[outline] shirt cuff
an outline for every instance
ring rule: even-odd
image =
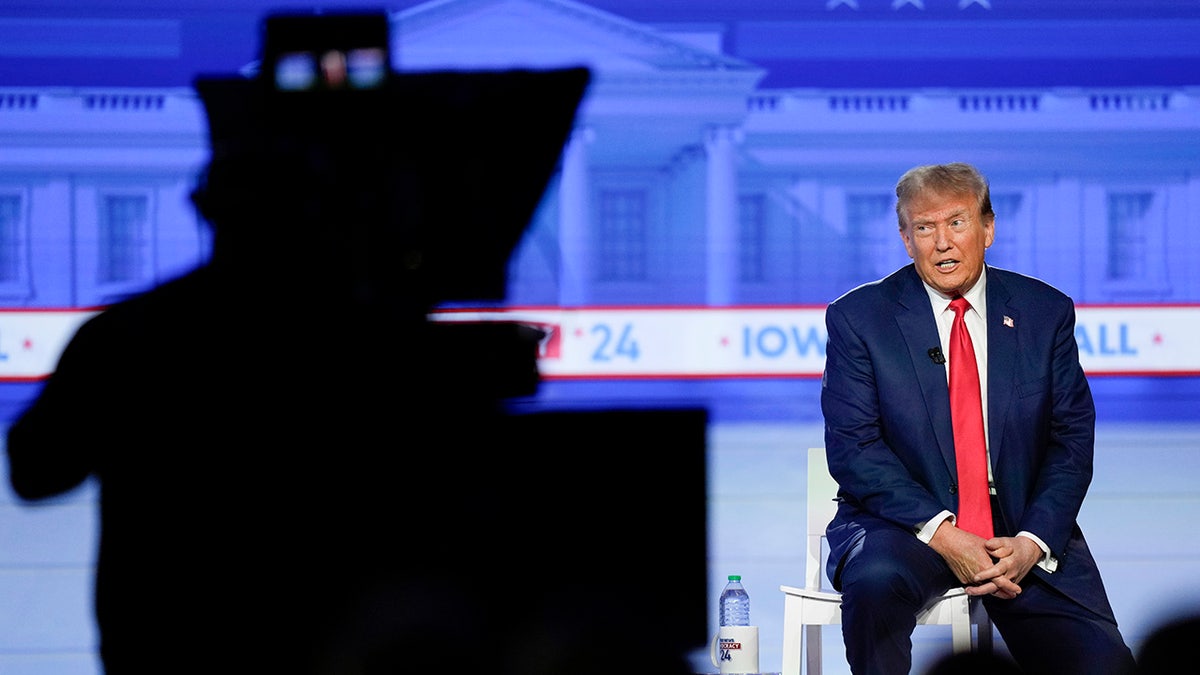
[[[1056,571],[1058,563],[1057,559],[1053,557],[1048,546],[1037,536],[1027,531],[1020,531],[1017,536],[1023,536],[1028,538],[1035,542],[1043,552],[1043,556],[1036,564],[1045,571],[1049,573]]]
[[[955,522],[953,513],[947,510],[944,510],[917,528],[916,535],[923,543],[929,544],[934,534],[943,521],[948,519],[953,523]]]

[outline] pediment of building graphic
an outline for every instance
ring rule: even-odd
[[[587,64],[601,77],[633,76],[657,73],[686,75],[736,73],[755,79],[763,72],[754,65],[701,46],[681,34],[666,33],[583,4],[566,0],[435,0],[391,15],[396,65],[402,69],[473,68],[504,66],[553,67]]]
[[[451,69],[544,68],[587,66],[592,72],[592,80],[580,119],[598,132],[597,149],[644,145],[648,161],[657,161],[689,144],[700,142],[707,127],[740,124],[746,114],[746,101],[766,72],[754,64],[722,54],[715,39],[698,40],[696,34],[670,33],[570,0],[435,0],[391,15],[393,65],[402,72]],[[632,119],[636,119],[636,130],[623,129]]]

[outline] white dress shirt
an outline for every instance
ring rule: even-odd
[[[978,281],[962,295],[970,306],[964,318],[974,349],[980,381],[985,439],[988,449],[988,474],[990,492],[995,495],[990,454],[987,382],[986,267]],[[949,378],[950,336],[955,314],[949,305],[953,297],[945,295],[924,283],[938,327],[941,352],[946,359],[945,363],[947,382]],[[947,510],[930,519],[918,532],[917,536],[926,543],[930,541],[938,526],[948,518],[954,523],[954,514]],[[1057,559],[1052,556],[1048,547],[1038,536],[1022,530],[1018,535],[1030,538],[1041,548],[1044,554],[1038,565],[1050,573],[1057,568]]]

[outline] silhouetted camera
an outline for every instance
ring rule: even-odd
[[[249,260],[312,261],[325,267],[328,278],[345,279],[355,297],[411,307],[415,313],[443,303],[503,300],[509,259],[535,211],[557,166],[591,75],[583,68],[395,73],[390,69],[389,24],[385,13],[277,14],[265,19],[264,49],[257,77],[199,77],[196,84],[208,117],[212,158],[195,201],[216,232],[214,261],[229,252]]]
[[[390,73],[390,49],[387,16],[381,13],[366,14],[302,15],[274,15],[267,18],[263,56],[260,70],[265,80],[279,92],[300,92],[377,89],[383,86]]]

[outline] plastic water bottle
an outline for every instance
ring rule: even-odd
[[[719,598],[719,626],[750,626],[750,601],[749,596],[742,584],[740,575],[729,575],[728,581]]]

